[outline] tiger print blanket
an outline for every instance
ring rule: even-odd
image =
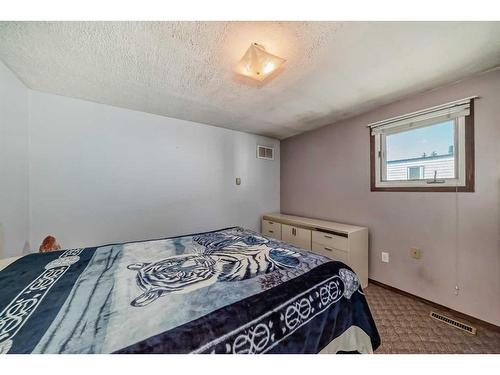
[[[165,239],[126,243],[27,255],[0,272],[0,353],[318,353],[332,341],[339,352],[372,352],[381,342],[357,277],[348,266],[293,246],[238,227]]]

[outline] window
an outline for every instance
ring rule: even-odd
[[[386,170],[385,175],[387,181],[419,180],[424,179],[433,179],[435,173],[437,179],[446,178],[454,179],[456,177],[454,148],[455,138],[455,121],[446,121],[443,122],[411,130],[388,134],[385,137]]]
[[[424,166],[410,166],[412,167],[407,167],[407,180],[416,180],[423,179],[424,173],[423,174]]]
[[[473,98],[467,98],[462,100],[445,104],[409,114],[370,124],[371,148],[371,191],[474,191]]]

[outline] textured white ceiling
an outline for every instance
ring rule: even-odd
[[[28,87],[42,91],[172,117],[281,138],[318,127],[398,99],[407,95],[439,86],[500,65],[500,22],[179,22],[1,22],[0,27],[0,57]],[[258,42],[271,52],[287,59],[283,72],[263,86],[250,85],[233,74],[233,68],[251,42]]]

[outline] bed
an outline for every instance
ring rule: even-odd
[[[294,353],[371,353],[381,344],[379,336],[357,276],[346,265],[243,228],[234,227],[214,231],[161,239],[66,250],[48,253],[27,255],[13,262],[0,272],[0,353]]]

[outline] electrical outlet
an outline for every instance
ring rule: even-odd
[[[241,185],[241,179],[242,178],[238,177],[236,179],[236,185]]]
[[[387,263],[389,263],[389,253],[387,252],[381,252],[381,258],[382,262]]]
[[[411,247],[410,253],[411,257],[415,259],[420,259],[421,257],[421,253],[420,248],[414,247],[412,249]]]

